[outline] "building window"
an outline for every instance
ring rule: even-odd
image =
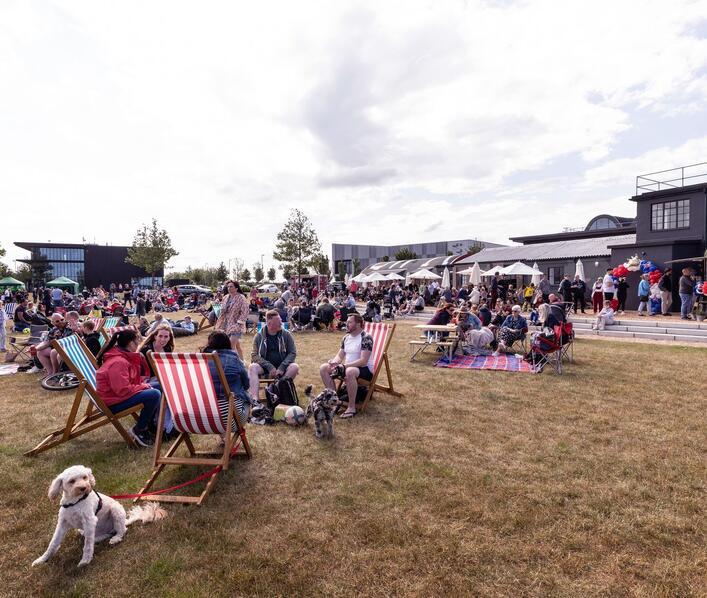
[[[689,228],[690,222],[690,200],[681,200],[658,203],[651,204],[651,231],[682,229]]]
[[[606,217],[602,217],[594,220],[589,226],[588,230],[600,230],[617,228],[617,225],[615,221]]]
[[[548,281],[553,285],[558,284],[562,280],[563,274],[563,267],[548,267]]]

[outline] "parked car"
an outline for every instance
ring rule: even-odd
[[[189,295],[195,292],[199,294],[203,293],[208,296],[212,296],[213,294],[212,290],[209,288],[194,284],[186,284],[182,285],[178,285],[177,290],[183,295]]]
[[[264,284],[258,287],[258,291],[260,294],[277,293],[279,292],[279,288],[274,284],[269,283],[271,284]]]

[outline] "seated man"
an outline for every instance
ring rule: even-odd
[[[498,346],[493,355],[499,355],[500,351],[506,351],[515,341],[523,339],[528,330],[527,321],[521,314],[521,307],[518,305],[513,305],[511,314],[506,317],[501,326],[498,332]]]
[[[330,304],[328,298],[324,297],[317,308],[314,319],[314,327],[319,330],[328,328],[334,320],[336,312],[334,306]]]
[[[336,356],[320,366],[320,375],[325,387],[336,391],[332,377],[343,377],[346,384],[348,399],[348,407],[341,417],[343,419],[354,417],[356,413],[356,400],[359,378],[370,381],[373,377],[373,371],[375,367],[373,360],[373,337],[364,331],[364,320],[360,314],[350,314],[346,322],[347,333],[343,338],[340,349]]]
[[[311,323],[312,319],[313,312],[312,308],[308,304],[306,299],[302,299],[301,306],[293,311],[293,322],[297,329],[301,329],[307,326]]]
[[[281,318],[277,310],[269,310],[266,314],[266,320],[265,325],[260,332],[255,335],[251,355],[251,363],[248,369],[249,385],[251,397],[255,400],[259,400],[259,378],[264,376],[275,379],[286,378],[293,380],[299,374],[299,367],[294,361],[296,357],[296,349],[294,339],[289,331],[283,329]]]
[[[25,328],[30,328],[31,320],[27,316],[27,309],[28,303],[26,299],[23,299],[17,306],[14,313],[13,318],[13,330],[17,332],[22,332]]]
[[[567,321],[565,307],[561,299],[554,294],[549,295],[549,302],[552,314],[561,322],[564,323]]]
[[[177,329],[180,331],[184,331],[179,335],[182,336],[189,334],[195,334],[195,326],[192,320],[190,315],[185,315],[184,319],[174,324],[169,322],[173,330]]]

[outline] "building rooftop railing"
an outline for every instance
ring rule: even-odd
[[[707,162],[694,164],[656,172],[636,176],[636,195],[651,192],[670,189],[675,189],[690,185],[702,183],[707,183]]]

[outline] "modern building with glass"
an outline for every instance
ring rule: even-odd
[[[126,262],[128,247],[90,244],[52,243],[48,242],[15,242],[15,245],[30,252],[30,257],[17,260],[27,264],[33,269],[33,283],[44,282],[62,276],[72,279],[82,287],[94,288],[100,286],[108,288],[111,283],[149,286],[153,283],[150,274],[139,268]],[[156,273],[154,284],[161,285],[163,278],[163,269]]]

